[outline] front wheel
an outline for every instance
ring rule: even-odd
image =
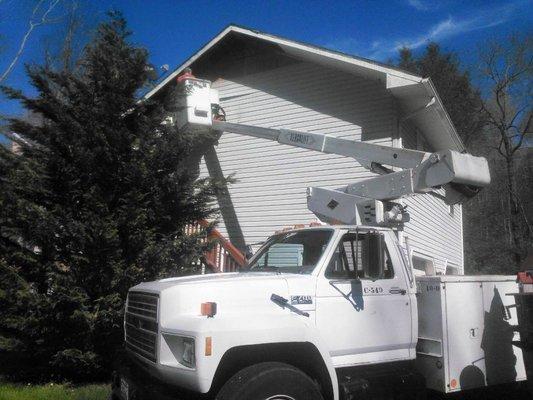
[[[243,369],[237,373],[225,384],[217,395],[216,400],[324,400],[316,384],[312,381],[310,377],[298,369],[290,365],[277,362],[265,362],[248,367]]]

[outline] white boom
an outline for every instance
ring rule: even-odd
[[[332,137],[325,134],[259,127],[220,121],[218,95],[210,86],[209,81],[189,77],[180,81],[185,87],[180,98],[180,107],[176,116],[178,127],[189,129],[211,129],[222,132],[228,132],[276,141],[282,144],[333,154],[341,155],[353,158],[366,168],[380,175],[336,189],[329,189],[313,187],[307,189],[307,199],[308,207],[320,220],[330,223],[377,225],[399,228],[409,218],[403,206],[392,201],[418,193],[430,193],[443,198],[447,204],[461,203],[473,196],[482,188],[490,183],[490,175],[486,159],[450,150],[429,153],[415,150],[391,147]],[[444,197],[434,190],[444,188]],[[387,167],[402,168],[395,171]]]

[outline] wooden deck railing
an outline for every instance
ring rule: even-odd
[[[228,240],[217,230],[214,228],[204,240],[213,241],[214,245],[211,250],[205,253],[203,260],[207,267],[214,272],[232,272],[245,265],[245,256]],[[185,231],[186,234],[193,234],[197,233],[209,224],[205,221],[201,221],[197,223],[188,225]]]

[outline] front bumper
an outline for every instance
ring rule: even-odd
[[[210,396],[192,392],[169,384],[155,377],[149,373],[140,361],[126,351],[123,351],[116,359],[112,382],[112,392],[111,399],[116,400],[189,400],[209,399]],[[124,391],[127,387],[127,393]]]

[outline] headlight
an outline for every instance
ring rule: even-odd
[[[189,368],[195,368],[195,342],[194,338],[187,337],[164,333],[162,334],[163,340],[161,346],[161,353],[160,357],[162,365],[177,366],[176,363],[177,363]]]
[[[185,337],[182,338],[183,348],[181,359],[181,363],[191,368],[195,366],[195,344],[194,339]]]

